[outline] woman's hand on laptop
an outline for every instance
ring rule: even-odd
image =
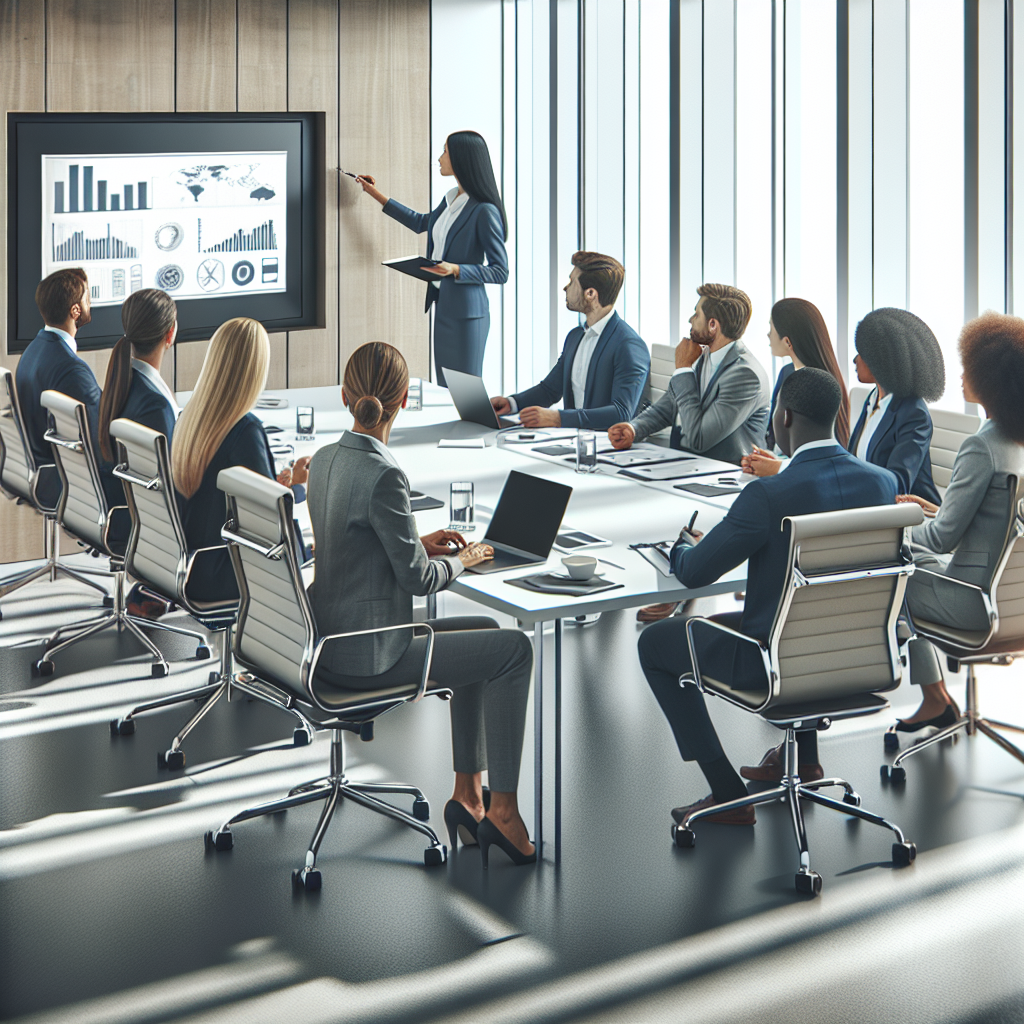
[[[451,530],[439,530],[420,538],[428,556],[433,557],[447,556],[458,553],[465,548],[467,543],[462,534]]]
[[[561,420],[559,411],[535,406],[530,406],[520,410],[520,423],[527,428],[551,427],[561,427]]]
[[[494,551],[492,547],[483,543],[475,542],[465,547],[457,553],[460,560],[466,568],[470,568],[490,559],[494,558]]]

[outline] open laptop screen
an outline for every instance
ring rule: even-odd
[[[484,539],[485,543],[494,542],[536,555],[541,559],[547,558],[562,521],[572,491],[571,487],[517,471],[510,471]]]

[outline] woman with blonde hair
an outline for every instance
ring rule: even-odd
[[[251,411],[265,386],[269,368],[270,350],[268,334],[260,322],[240,316],[221,325],[212,337],[197,385],[175,428],[171,453],[172,473],[178,496],[187,544],[192,549],[223,545],[220,532],[226,518],[226,498],[216,485],[220,470],[239,465],[270,478],[275,478],[273,457],[260,419]],[[225,550],[202,555],[196,562],[190,579],[189,594],[194,598],[213,602],[238,596],[233,570]],[[305,468],[297,463],[290,484],[302,484],[305,478]]]

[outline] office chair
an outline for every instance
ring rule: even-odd
[[[944,497],[952,475],[952,469],[961,446],[966,439],[976,433],[981,424],[980,416],[929,407],[933,428],[932,440],[929,448],[933,481],[940,495]]]
[[[906,771],[902,763],[909,757],[964,730],[968,736],[980,731],[1017,759],[1024,762],[1024,752],[996,730],[1024,732],[1024,727],[983,717],[979,709],[975,665],[985,663],[1005,666],[1024,656],[1024,480],[1009,474],[1006,479],[1007,495],[1007,531],[1000,554],[994,565],[991,581],[987,587],[974,585],[918,566],[916,572],[928,575],[937,593],[946,593],[952,600],[969,601],[975,604],[981,618],[989,620],[987,629],[973,631],[912,617],[914,633],[927,639],[947,656],[950,671],[958,671],[961,665],[967,665],[966,699],[964,711],[955,722],[903,751],[891,765],[881,765],[882,779],[898,783],[905,782]],[[898,737],[892,732],[885,734],[887,749],[898,748]]]
[[[229,633],[237,617],[238,600],[202,602],[188,595],[189,581],[196,561],[208,552],[223,550],[223,546],[189,550],[182,525],[171,470],[167,439],[163,434],[123,417],[112,422],[109,429],[118,447],[118,463],[113,472],[123,482],[133,522],[125,558],[128,571],[148,589],[181,606],[207,630],[220,634],[220,669],[210,671],[207,684],[140,704],[125,715],[110,722],[111,735],[133,735],[137,716],[145,712],[195,700],[201,704],[173,739],[168,749],[157,753],[158,766],[178,770],[185,768],[186,756],[181,746],[188,735],[223,696],[229,697],[235,674]],[[195,656],[201,661],[211,654],[205,635],[159,621],[147,622],[151,627],[194,637],[199,643]],[[305,745],[312,737],[312,728],[301,718],[293,734],[293,745]]]
[[[26,433],[13,373],[0,366],[0,493],[10,500],[29,505],[43,517],[45,564],[26,570],[0,581],[0,599],[44,576],[54,582],[59,575],[85,584],[100,593],[105,607],[113,607],[113,599],[102,585],[88,577],[97,570],[70,567],[60,561],[59,548],[59,533],[56,510],[45,506],[37,492],[44,479],[51,474],[54,481],[58,479],[56,467],[52,464],[37,466]]]
[[[693,812],[671,830],[678,847],[694,847],[696,838],[691,826],[699,819],[732,808],[778,801],[788,804],[801,861],[795,880],[797,890],[814,896],[821,892],[822,879],[811,867],[801,803],[805,799],[890,829],[896,837],[891,856],[895,866],[905,866],[916,858],[916,850],[897,825],[860,807],[860,797],[846,780],[831,777],[805,784],[797,775],[796,732],[827,729],[834,721],[878,713],[889,706],[881,693],[899,686],[902,669],[895,629],[908,577],[914,570],[903,530],[922,521],[923,513],[917,504],[901,504],[787,517],[783,522],[790,546],[786,581],[767,645],[707,618],[692,618],[686,624],[696,683],[704,693],[720,697],[784,731],[784,777],[776,788]],[[747,678],[733,678],[733,655],[743,646],[753,646],[759,670]],[[834,786],[845,790],[841,802],[818,791]]]
[[[45,654],[32,666],[41,676],[50,676],[54,671],[53,656],[82,640],[108,629],[127,630],[143,645],[154,660],[150,673],[155,677],[166,676],[170,667],[160,651],[140,627],[150,625],[149,621],[128,614],[125,605],[125,566],[123,552],[116,550],[109,538],[112,511],[108,507],[91,438],[84,404],[57,391],[47,390],[41,394],[41,404],[51,412],[51,426],[44,436],[51,445],[62,484],[62,491],[56,518],[67,532],[93,550],[109,559],[109,570],[102,573],[113,579],[113,601],[110,613],[84,622],[60,627],[45,640]],[[80,632],[61,641],[61,635],[75,628]]]
[[[311,709],[314,728],[332,733],[328,774],[293,788],[288,795],[234,814],[225,824],[204,836],[207,851],[231,849],[233,842],[231,825],[317,800],[325,803],[302,866],[292,872],[293,885],[309,890],[321,888],[321,875],[315,864],[317,855],[339,801],[344,798],[415,829],[430,841],[423,858],[427,866],[443,864],[448,851],[428,825],[429,805],[419,788],[404,784],[351,782],[346,776],[344,732],[355,732],[365,741],[372,740],[377,717],[429,694],[450,700],[451,690],[428,688],[434,634],[428,625],[414,623],[322,636],[317,630],[300,571],[301,560],[292,524],[292,490],[244,468],[236,467],[219,472],[218,487],[228,495],[228,520],[221,534],[227,543],[241,596],[237,626],[233,638],[235,659],[249,674],[239,674],[239,688],[286,708],[300,704]],[[422,656],[415,678],[404,685],[373,689],[343,689],[318,679],[317,670],[324,647],[351,638],[401,630],[411,632]],[[410,794],[414,799],[411,815],[371,794]]]

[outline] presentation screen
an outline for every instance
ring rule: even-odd
[[[42,324],[32,296],[39,279],[63,267],[81,267],[88,275],[93,322],[81,328],[77,340],[84,349],[113,344],[121,336],[120,306],[126,296],[141,288],[160,287],[175,298],[179,311],[179,339],[206,338],[226,319],[243,314],[261,320],[270,331],[323,326],[322,163],[316,156],[322,137],[316,115],[288,114],[268,115],[9,115],[10,176],[9,351],[22,351]]]

